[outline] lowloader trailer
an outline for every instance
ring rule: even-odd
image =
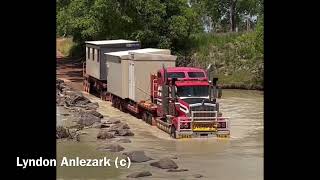
[[[218,99],[221,97],[221,90],[217,83],[218,79],[213,77],[210,81],[208,70],[204,70],[199,68],[183,67],[175,67],[176,56],[170,55],[170,50],[160,49],[148,49],[143,49],[111,52],[105,53],[107,72],[106,87],[107,91],[103,91],[101,98],[112,102],[112,106],[119,109],[124,112],[129,113],[141,119],[151,125],[156,126],[174,138],[209,137],[218,137],[225,138],[230,137],[230,121],[228,117],[223,117],[220,111]],[[101,81],[97,78],[95,83]],[[106,93],[109,98],[104,98]]]

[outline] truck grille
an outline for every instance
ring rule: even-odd
[[[216,115],[217,114],[211,111],[215,111],[216,108],[214,106],[210,106],[202,105],[203,106],[199,106],[191,107],[191,112],[195,112],[193,113],[193,117],[215,117]],[[214,119],[195,119],[195,121],[212,120]],[[204,111],[209,111],[207,112],[202,112]],[[212,112],[209,112],[210,111]]]
[[[201,105],[199,106],[191,107],[191,111],[215,111],[215,107],[213,106]]]

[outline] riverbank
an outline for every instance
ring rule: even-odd
[[[261,47],[260,37],[261,31],[256,32],[238,33],[214,34],[201,34],[196,37],[196,47],[191,56],[190,61],[185,65],[196,67],[205,68],[210,64],[212,64],[212,68],[211,75],[219,78],[218,83],[222,85],[223,88],[230,89],[240,89],[263,90],[264,68],[264,59],[263,46]]]
[[[241,84],[223,84],[219,86],[223,89],[238,90],[254,90],[263,91],[264,89],[264,87],[260,85],[255,85],[249,84],[251,85]]]

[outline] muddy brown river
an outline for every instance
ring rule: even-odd
[[[220,101],[220,107],[224,115],[231,118],[231,139],[204,138],[175,140],[170,138],[169,135],[154,127],[149,125],[138,119],[128,114],[119,111],[111,106],[110,102],[101,101],[99,98],[85,94],[92,102],[98,102],[100,106],[97,110],[102,114],[111,117],[116,117],[127,123],[135,134],[135,136],[129,138],[133,142],[121,144],[125,149],[123,152],[135,150],[144,150],[147,155],[156,160],[169,155],[175,155],[179,158],[174,160],[180,168],[187,169],[190,171],[182,172],[169,172],[149,165],[152,161],[141,163],[133,163],[129,169],[125,168],[117,169],[113,167],[57,167],[57,179],[125,179],[128,174],[139,171],[147,170],[151,172],[152,176],[141,178],[142,179],[195,179],[192,175],[197,174],[203,175],[202,179],[233,180],[258,180],[263,179],[263,150],[264,146],[263,139],[263,92],[259,91],[235,90],[224,90],[223,97]],[[113,159],[117,156],[121,156],[122,152],[117,153],[103,152],[95,149],[100,146],[107,143],[106,140],[97,141],[96,136],[99,129],[92,128],[83,130],[87,135],[81,135],[81,142],[71,141],[57,141],[57,159],[59,163],[62,157],[74,158],[72,157],[88,158],[92,159],[106,157]],[[65,110],[59,106],[57,109],[57,123],[66,125],[70,122],[71,116],[63,116]]]

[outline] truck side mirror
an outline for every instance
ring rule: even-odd
[[[212,85],[215,86],[217,85],[218,78],[213,78],[212,81]]]
[[[164,113],[166,115],[168,115],[169,111],[169,98],[168,100],[169,94],[169,86],[164,84],[162,87],[161,97],[162,101],[163,114]]]

